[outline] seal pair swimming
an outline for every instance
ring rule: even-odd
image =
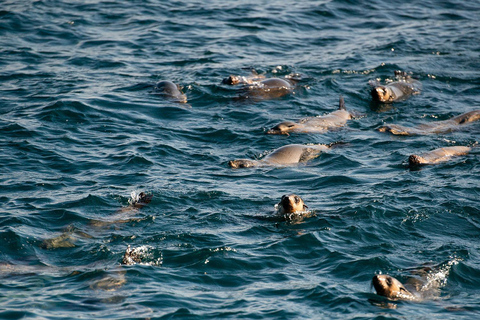
[[[419,94],[421,89],[421,83],[418,81],[412,78],[404,72],[400,71],[395,71],[396,81],[392,82],[382,85],[377,81],[370,81],[369,84],[373,87],[371,91],[371,95],[374,101],[385,103],[390,103],[392,102],[404,100],[414,94]]]
[[[267,131],[267,134],[288,134],[289,132],[306,133],[321,133],[333,128],[338,128],[344,126],[348,120],[353,119],[352,113],[346,110],[344,100],[342,96],[340,96],[339,105],[339,109],[324,116],[306,118],[302,119],[298,122],[286,121],[279,124]]]
[[[422,124],[415,127],[407,127],[399,125],[392,124],[380,127],[378,130],[381,132],[387,132],[391,133],[395,135],[427,135],[432,134],[447,133],[455,130],[460,128],[461,126],[480,120],[480,110],[474,110],[469,112],[459,115],[447,120],[439,121],[431,122],[433,123]]]
[[[229,166],[233,168],[246,168],[258,166],[277,166],[292,165],[307,161],[317,157],[320,153],[328,151],[332,145],[316,144],[309,145],[291,144],[278,148],[260,160],[239,159],[229,161]]]

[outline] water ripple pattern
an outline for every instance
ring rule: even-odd
[[[480,317],[480,182],[479,121],[455,131],[427,136],[396,136],[377,131],[380,126],[393,123],[410,127],[480,109],[480,34],[478,1],[404,1],[393,4],[385,1],[278,1],[181,1],[142,0],[128,1],[5,0],[0,7],[0,307],[0,319],[384,319],[433,318],[452,319]],[[417,269],[426,267],[436,271],[427,280],[439,283],[436,294],[426,301],[389,303],[376,294],[370,283],[374,274],[389,274],[405,282]],[[299,166],[230,169],[229,159],[259,159],[285,144],[327,144],[341,142],[333,149]],[[221,83],[230,74],[248,76],[251,69],[268,77],[302,76],[293,93],[274,99],[245,99],[242,90]],[[345,98],[346,108],[358,115],[344,126],[321,134],[266,135],[266,131],[280,122],[324,115],[337,109],[340,94]],[[395,69],[409,72],[424,85],[420,94],[393,104],[372,103],[368,81],[393,79]],[[469,154],[438,165],[409,170],[408,156],[447,146],[475,146]],[[299,194],[315,215],[301,221],[286,222],[274,217],[274,206],[284,194]],[[189,100],[184,105],[157,95],[154,87],[162,79],[179,84]],[[142,191],[153,198],[144,207],[132,205]],[[128,265],[121,264],[128,246],[137,254]]]

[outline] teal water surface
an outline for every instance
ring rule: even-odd
[[[242,319],[472,319],[480,317],[480,149],[445,163],[411,171],[407,166],[408,155],[446,146],[475,145],[480,137],[479,121],[453,132],[426,136],[395,136],[377,131],[381,125],[393,123],[409,126],[445,119],[480,108],[480,5],[478,1],[404,1],[395,5],[380,1],[171,1],[149,0],[123,1],[5,1],[0,6],[0,319]],[[373,274],[389,274],[403,281],[425,265],[432,269],[428,283],[436,285],[436,295],[423,301],[388,303],[376,294],[370,284]],[[297,73],[303,76],[294,93],[275,99],[238,99],[239,91],[221,83],[230,74],[248,75],[251,68],[271,78]],[[340,143],[339,147],[299,166],[231,169],[227,161],[240,158],[256,159],[285,144]],[[341,129],[319,134],[266,135],[265,131],[281,121],[328,114],[337,108],[339,95],[358,116]],[[395,70],[407,70],[423,84],[422,93],[405,101],[384,105],[371,102],[368,81],[392,79]],[[299,194],[316,216],[301,221],[287,222],[274,218],[274,207],[283,194]],[[180,83],[189,100],[184,106],[154,94],[154,84],[162,79]],[[130,194],[143,192],[153,195],[151,203],[139,210],[129,209]],[[142,262],[129,266],[120,264],[128,245],[142,252]]]

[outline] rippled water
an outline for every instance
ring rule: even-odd
[[[409,126],[445,119],[480,107],[480,30],[478,1],[406,1],[394,4],[378,1],[156,1],[41,1],[4,1],[0,7],[0,183],[0,319],[48,319],[245,318],[250,319],[475,318],[480,316],[480,264],[479,149],[446,163],[411,171],[406,166],[408,155],[446,146],[475,144],[480,138],[479,122],[451,133],[425,136],[397,137],[375,130],[385,122]],[[429,282],[438,284],[436,295],[420,302],[398,302],[388,305],[369,286],[373,274],[386,273],[405,281],[416,269],[426,266],[432,267]],[[291,167],[232,170],[227,161],[238,158],[257,158],[285,144],[327,143],[342,142],[341,146],[305,164]],[[301,73],[302,79],[294,93],[278,99],[238,100],[239,90],[220,83],[229,74],[248,75],[251,68],[269,77]],[[279,122],[326,114],[337,108],[339,94],[344,96],[347,109],[360,114],[344,128],[322,134],[265,135],[266,130]],[[390,106],[371,103],[368,80],[391,79],[395,70],[409,71],[423,83],[422,94]],[[273,218],[274,206],[284,194],[298,193],[317,216],[293,223]],[[154,83],[165,78],[181,85],[189,100],[187,105],[174,103],[154,94]],[[139,210],[129,210],[130,194],[143,191],[154,196],[150,204]],[[142,262],[129,266],[120,265],[128,245],[141,251]]]

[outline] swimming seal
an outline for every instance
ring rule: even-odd
[[[304,202],[299,196],[294,194],[288,195],[283,195],[279,203],[275,206],[277,214],[281,216],[286,220],[292,220],[296,218],[307,216],[312,213],[306,210],[308,209]]]
[[[450,147],[439,148],[423,154],[419,155],[409,155],[409,165],[412,167],[423,165],[432,164],[443,162],[450,160],[453,156],[466,155],[471,149],[470,147],[462,146],[454,146]]]
[[[372,280],[372,284],[374,287],[378,295],[380,295],[392,300],[410,300],[410,301],[419,299],[416,296],[406,289],[404,285],[398,280],[393,277],[386,275],[375,275]]]
[[[178,85],[173,83],[174,82],[164,80],[157,83],[154,89],[154,92],[166,98],[179,103],[185,103],[187,102],[187,98],[185,94],[181,91],[181,89]]]
[[[436,121],[431,123],[423,124],[419,125],[415,127],[407,127],[399,125],[392,124],[380,127],[378,130],[381,132],[387,132],[391,133],[395,135],[424,135],[446,133],[453,131],[460,128],[461,126],[480,120],[480,110],[475,110],[454,117],[450,119],[441,121]]]
[[[289,132],[306,133],[321,133],[333,128],[343,127],[347,121],[353,118],[352,114],[346,110],[344,100],[342,96],[340,96],[339,104],[339,108],[335,111],[323,116],[306,118],[302,119],[298,122],[286,121],[279,124],[267,131],[267,134],[289,134]]]
[[[373,87],[371,91],[371,95],[374,101],[386,103],[391,103],[391,102],[404,100],[414,94],[420,94],[421,85],[419,81],[415,80],[405,73],[406,72],[396,71],[395,74],[397,81],[392,82],[385,85],[380,85],[380,83],[371,80],[370,85]]]
[[[245,168],[257,166],[277,166],[298,164],[300,162],[305,162],[318,156],[322,152],[328,151],[332,145],[327,145],[319,144],[309,145],[291,144],[279,148],[275,150],[262,159],[260,160],[256,160],[242,159],[229,161],[229,166],[235,169],[238,168]]]
[[[293,92],[294,88],[294,84],[299,80],[293,75],[287,76],[285,79],[281,78],[265,78],[265,76],[254,73],[252,76],[246,76],[248,77],[231,75],[222,81],[223,84],[233,85],[242,84],[241,94],[240,98],[257,100],[277,98],[281,97]]]

